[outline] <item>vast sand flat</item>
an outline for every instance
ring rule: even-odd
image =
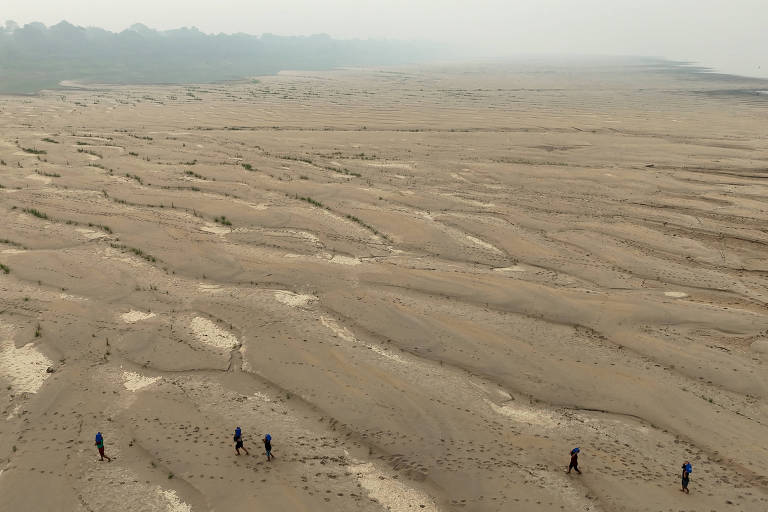
[[[602,63],[580,68],[541,64],[287,73],[240,83],[195,86],[107,87],[44,93],[35,97],[0,97],[0,264],[0,346],[0,510],[93,511],[606,511],[765,511],[768,507],[768,102],[767,84],[733,77],[698,75],[676,68]],[[679,492],[679,467],[688,458],[694,465],[690,496]],[[565,474],[570,448],[581,446],[582,475]],[[234,456],[231,435],[241,425],[250,456]],[[100,462],[92,438],[102,431],[112,463]],[[267,463],[259,439],[271,432],[276,460]]]

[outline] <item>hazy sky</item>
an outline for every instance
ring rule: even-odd
[[[206,32],[245,32],[255,34],[267,32],[284,35],[326,33],[339,38],[376,38],[421,39],[456,42],[489,56],[544,53],[549,54],[574,54],[647,55],[697,61],[723,71],[768,77],[768,0],[405,0],[99,0],[1,0],[0,17],[23,24],[32,21],[54,24],[64,19],[78,25],[93,25],[119,31],[138,21],[159,30],[193,25]]]

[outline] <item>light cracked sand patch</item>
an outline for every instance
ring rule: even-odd
[[[548,412],[517,404],[516,402],[510,401],[503,404],[499,405],[488,399],[484,399],[485,403],[496,413],[507,417],[516,422],[523,423],[539,427],[553,428],[557,426],[558,422],[552,414]]]
[[[47,370],[53,363],[32,344],[28,344],[16,349],[12,340],[3,340],[0,344],[0,375],[9,381],[13,389],[20,392],[35,393],[40,389],[48,376]]]
[[[322,316],[321,318],[321,322],[324,326],[332,331],[337,336],[349,342],[358,342],[355,336],[347,329],[343,327],[338,325],[336,321],[328,317]]]
[[[75,301],[87,301],[90,300],[86,297],[77,296],[65,293],[61,293],[57,296],[62,300]]]
[[[222,293],[225,291],[221,285],[202,283],[198,285],[198,291],[202,293],[206,293],[215,294]]]
[[[83,235],[87,240],[93,240],[107,237],[107,234],[87,229],[81,228],[77,228],[76,231]]]
[[[341,326],[333,319],[322,315],[320,318],[322,324],[340,338],[348,342],[357,343],[362,343],[346,328]],[[408,364],[408,361],[397,355],[389,352],[378,346],[370,344],[363,343],[364,346],[375,353],[397,363],[404,364]]]
[[[147,387],[160,380],[160,377],[147,377],[134,372],[124,371],[122,375],[123,385],[129,391],[135,392]]]
[[[505,273],[517,273],[526,272],[527,270],[526,268],[520,265],[513,265],[515,266],[505,267],[496,268],[492,269],[496,272]]]
[[[359,259],[351,257],[339,255],[334,255],[330,260],[331,263],[354,266],[363,263]]]
[[[119,510],[123,512],[191,512],[192,508],[180,498],[175,490],[150,485],[140,481],[137,474],[122,466],[113,463],[106,466],[99,466],[98,471],[94,470],[88,473],[89,479],[81,498],[90,510]],[[120,482],[120,487],[103,486],[99,483],[105,480]],[[110,453],[116,453],[113,448]]]
[[[193,332],[199,341],[205,344],[221,349],[231,349],[239,345],[237,337],[225,330],[219,327],[213,322],[206,318],[197,316],[191,320],[190,325]]]
[[[684,292],[674,291],[668,291],[664,292],[665,296],[673,298],[684,298],[688,297],[688,294]]]
[[[165,500],[167,507],[167,512],[191,512],[191,507],[179,498],[175,490],[170,490],[164,489],[157,487],[156,492]]]
[[[349,471],[356,475],[357,480],[366,491],[369,497],[375,500],[383,506],[385,510],[393,512],[409,512],[416,511],[435,512],[439,510],[434,499],[424,492],[410,487],[378,470],[373,463],[356,463],[348,467]]]
[[[278,302],[291,307],[304,307],[318,300],[315,296],[307,294],[298,294],[288,291],[282,290],[274,291],[274,297]]]
[[[495,246],[480,239],[470,235],[466,235],[466,237],[469,241],[478,246],[491,251],[498,254],[502,254],[503,252]]]
[[[135,323],[139,321],[147,320],[155,317],[157,315],[151,312],[145,313],[140,311],[132,310],[128,312],[121,315],[122,320],[127,323]]]
[[[370,162],[365,165],[373,167],[387,168],[392,169],[410,170],[415,168],[416,164],[404,163],[398,163],[376,162]]]
[[[214,234],[222,235],[230,233],[232,231],[229,227],[220,226],[212,224],[207,224],[199,229],[203,230],[202,231]]]

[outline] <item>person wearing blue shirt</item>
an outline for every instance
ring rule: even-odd
[[[570,473],[573,468],[577,473],[581,474],[578,465],[578,453],[580,452],[580,448],[576,447],[570,452],[571,458],[567,473]]]
[[[110,463],[112,459],[109,456],[105,455],[104,441],[101,432],[97,432],[95,439],[95,445],[97,446],[102,462],[106,458]]]
[[[249,455],[248,449],[244,448],[241,428],[239,426],[235,428],[234,438],[236,455],[240,456],[240,449],[243,449],[246,455]]]
[[[265,446],[265,450],[268,462],[269,460],[270,462],[272,458],[274,458],[271,453],[272,448],[271,443],[271,438],[272,438],[270,434],[266,434],[263,440]]]
[[[682,466],[682,473],[681,477],[682,481],[682,486],[681,491],[687,494],[689,494],[688,486],[690,477],[690,474],[692,470],[692,466],[689,461],[685,461],[685,462]]]

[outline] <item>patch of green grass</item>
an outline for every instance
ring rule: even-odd
[[[284,155],[279,157],[281,158],[281,159],[294,161],[305,162],[303,163],[313,164],[313,160],[307,157],[299,157],[288,155]]]
[[[344,168],[340,169],[335,167],[329,166],[324,166],[323,168],[334,172],[346,175],[357,177],[361,177],[363,176],[359,173],[348,170],[350,169]]]
[[[44,213],[39,211],[39,210],[31,208],[24,208],[22,211],[29,214],[42,219],[48,220],[50,218]]]
[[[204,180],[208,180],[209,179],[199,174],[189,170],[186,170],[184,173],[185,175],[194,177],[198,179]]]
[[[123,244],[111,243],[110,246],[117,249],[126,250],[148,261],[153,263],[158,262],[156,258],[146,253],[142,250],[137,248],[129,247]]]
[[[223,215],[219,217],[214,218],[214,221],[223,225],[228,226],[232,226],[232,222]]]
[[[377,235],[381,235],[381,233],[372,226],[366,223],[357,217],[349,214],[348,213],[345,217],[350,220],[356,223],[357,223]],[[386,238],[386,236],[382,235],[383,236]]]
[[[7,239],[0,239],[0,243],[3,244],[9,245],[21,248],[25,247],[21,244],[17,242]]]
[[[105,225],[99,224],[88,223],[88,226],[97,228],[107,233],[111,234],[114,232],[109,227]]]
[[[80,153],[83,153],[98,157],[99,158],[103,158],[102,155],[92,150],[82,149],[84,148],[78,148],[78,150],[76,150]]]
[[[7,265],[0,263],[0,271],[5,272],[3,273],[8,274],[10,273],[10,269]]]
[[[140,155],[136,152],[130,152],[128,153],[131,157],[132,156],[138,157]]]
[[[44,171],[36,170],[36,174],[43,176],[58,178],[62,176],[61,175],[57,173],[49,173]]]
[[[130,178],[136,180],[139,184],[143,184],[142,178],[137,175],[129,174],[131,173],[126,173],[125,177]]]
[[[310,197],[305,197],[296,195],[294,198],[308,203],[320,208],[328,209],[324,204]]]
[[[254,170],[253,166],[249,163],[243,163],[241,164],[244,169],[248,171],[254,171]]]
[[[51,138],[45,137],[47,138],[43,138],[42,141],[45,142],[56,144],[59,144],[59,142]]]
[[[39,150],[35,148],[23,148],[22,146],[21,150],[27,153],[38,155],[47,154],[47,151],[43,150]]]

